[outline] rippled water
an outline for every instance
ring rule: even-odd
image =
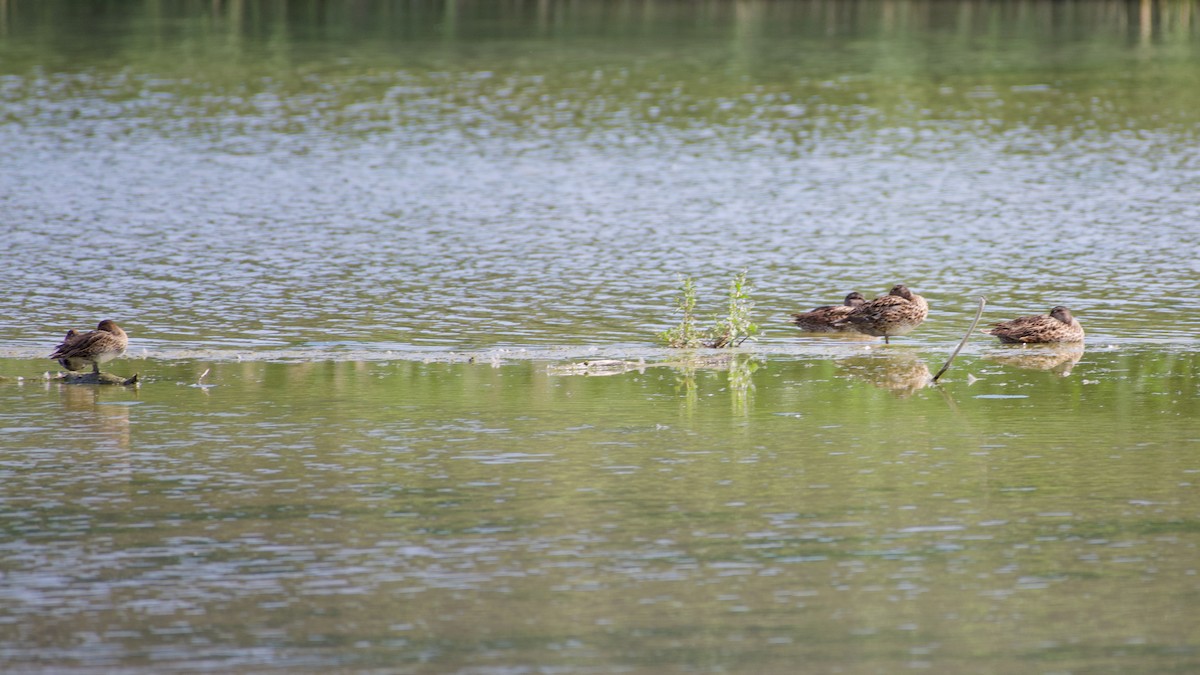
[[[0,669],[22,672],[248,672],[326,668],[391,672],[794,672],[798,662],[823,672],[1195,671],[1200,653],[1193,626],[1197,498],[1200,169],[1196,2],[1116,3],[404,3],[140,3],[92,9],[9,0],[0,7],[0,317]],[[748,269],[764,335],[734,355],[695,360],[657,347],[681,274],[698,278],[702,312],[718,311],[729,277]],[[877,295],[902,280],[931,301],[930,320],[894,345],[795,335],[787,313],[838,300],[850,290]],[[977,338],[938,388],[926,384],[970,322],[979,295],[988,296],[987,321],[1068,305],[1088,329],[1086,350],[1008,348]],[[56,340],[103,318],[116,318],[131,335],[130,355],[105,369],[143,377],[141,388],[70,386],[43,380]]]
[[[1191,616],[1196,582],[1197,354],[1121,349],[1066,355],[1071,374],[1053,366],[1055,351],[1010,350],[976,361],[938,389],[922,389],[930,361],[911,349],[819,359],[741,357],[706,367],[654,366],[606,377],[561,374],[551,364],[285,363],[163,364],[139,390],[25,383],[0,386],[0,424],[10,449],[4,459],[0,662],[19,668],[230,672],[329,666],[397,672],[620,671],[793,672],[798,659],[819,671],[875,672],[919,666],[958,672],[1059,672],[1101,667],[1146,671],[1189,670],[1200,658]],[[24,361],[4,361],[4,372],[22,371]]]
[[[945,35],[935,26],[881,36],[876,45],[888,57],[864,52],[851,27],[829,39],[766,30],[782,6],[750,3],[735,25],[765,34],[733,39],[694,28],[661,44],[632,36],[590,40],[527,38],[527,52],[495,39],[362,44],[343,53],[327,41],[296,38],[292,50],[245,36],[244,53],[229,54],[223,41],[237,26],[190,17],[180,25],[189,38],[89,64],[21,53],[27,42],[14,25],[5,41],[13,57],[0,86],[7,122],[0,127],[0,181],[10,250],[22,263],[4,266],[0,342],[32,354],[65,328],[115,316],[147,350],[350,346],[364,350],[647,343],[672,320],[670,297],[679,274],[697,275],[714,311],[723,283],[739,269],[749,269],[768,338],[792,340],[785,314],[840,298],[850,288],[876,295],[902,280],[929,298],[935,311],[917,340],[942,340],[961,333],[975,295],[986,294],[999,318],[1067,303],[1101,339],[1195,339],[1200,170],[1195,134],[1200,100],[1193,89],[1195,36],[1131,45],[1101,31],[1043,47],[1050,57],[1023,57],[1024,41],[985,43],[985,29]],[[167,29],[114,22],[117,42]],[[1116,48],[1116,55],[1077,51]]]

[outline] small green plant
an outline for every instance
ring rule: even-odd
[[[660,340],[670,348],[694,348],[699,347],[722,348],[739,346],[747,339],[753,339],[759,328],[749,319],[754,303],[750,295],[752,288],[747,278],[749,272],[742,270],[730,283],[728,294],[728,314],[724,318],[714,317],[715,325],[702,333],[696,326],[695,310],[697,298],[694,280],[690,277],[682,277],[675,308],[682,314],[680,324],[659,334]]]
[[[748,271],[743,269],[730,283],[728,294],[728,315],[718,320],[716,326],[710,333],[711,347],[719,348],[740,346],[746,339],[753,339],[758,331],[758,326],[751,321],[750,314],[755,304],[750,295],[752,288],[747,279]]]
[[[680,277],[679,294],[676,299],[676,308],[682,315],[680,324],[659,334],[660,340],[669,347],[676,348],[694,348],[702,345],[702,338],[696,326],[695,312],[696,300],[696,292],[694,280],[690,277]]]

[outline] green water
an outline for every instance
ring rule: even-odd
[[[13,666],[236,670],[381,667],[393,672],[473,672],[472,668],[559,668],[565,670],[793,672],[799,661],[815,671],[873,672],[921,666],[944,672],[1187,672],[1199,663],[1196,625],[1200,426],[1195,354],[1132,349],[1088,351],[1068,374],[973,358],[935,389],[912,384],[937,357],[894,347],[832,359],[738,357],[711,367],[655,366],[611,376],[555,375],[555,364],[313,363],[138,364],[147,381],[138,389],[7,383],[0,391],[7,452],[4,470],[5,661]],[[4,372],[27,372],[38,364],[6,362]]]
[[[1199,200],[1200,6],[1195,2],[106,2],[0,1],[0,389],[0,669],[6,672],[767,673],[981,673],[1198,672],[1200,560]],[[725,356],[660,349],[654,335],[670,325],[679,274],[695,276],[706,320],[732,274],[748,269],[762,336]],[[929,320],[894,343],[797,335],[787,314],[900,282],[929,299]],[[1088,330],[1085,348],[1008,348],[976,336],[938,386],[928,384],[973,317],[977,296],[988,296],[986,323],[1067,304]],[[48,382],[49,354],[67,328],[82,329],[113,317],[130,333],[130,352],[104,369],[142,378],[138,388]]]

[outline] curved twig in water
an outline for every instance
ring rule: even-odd
[[[945,363],[933,377],[931,382],[936,383],[941,376],[947,371],[951,364],[974,332],[979,322],[986,303],[986,298],[980,295],[979,300],[979,307],[972,323],[970,327],[960,342]]]

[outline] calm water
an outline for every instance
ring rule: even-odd
[[[0,652],[7,668],[246,671],[330,667],[398,672],[797,672],[892,672],[912,667],[948,672],[1192,671],[1200,662],[1195,619],[1200,468],[1200,420],[1194,351],[1088,350],[1065,378],[1039,362],[980,358],[938,389],[919,389],[929,358],[909,348],[869,355],[854,353],[824,359],[742,356],[712,369],[659,366],[608,377],[554,375],[553,364],[361,363],[145,363],[154,376],[138,390],[11,382],[0,389],[5,437]],[[38,364],[6,360],[4,372],[28,372]]]
[[[567,672],[900,672],[1190,672],[1200,669],[1197,552],[1200,541],[1200,339],[1200,3],[695,2],[495,3],[143,2],[96,5],[0,0],[0,358],[0,669],[16,672],[239,672],[328,670],[490,673]],[[763,338],[730,357],[696,363],[656,347],[681,273],[697,277],[704,312],[718,310],[724,283],[749,269]],[[900,280],[931,300],[930,320],[897,344],[796,336],[786,316],[858,291],[877,295]],[[988,296],[987,321],[1069,305],[1088,329],[1087,351],[1005,348],[977,338],[938,387],[924,386],[968,325],[978,295]],[[140,389],[53,385],[40,378],[62,332],[114,317],[131,333],[130,357],[106,368],[144,378]],[[622,372],[582,374],[571,365],[600,357],[631,362]]]

